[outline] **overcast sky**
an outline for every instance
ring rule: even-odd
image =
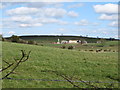
[[[2,32],[3,36],[10,36],[14,34],[17,35],[41,35],[45,34],[45,35],[49,34],[54,35],[61,35],[59,34],[68,35],[79,35],[86,36],[86,35],[94,37],[104,37],[104,38],[108,37],[117,38],[118,36],[118,4],[114,2],[88,2],[48,2],[50,3],[46,2],[27,2],[17,3],[19,2],[13,3],[15,2],[11,2],[7,3],[1,3],[0,6],[0,18],[2,22],[0,22],[0,29],[2,30],[1,34]]]

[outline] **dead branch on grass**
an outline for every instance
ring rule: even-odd
[[[31,51],[28,52],[28,54],[27,53],[25,53],[25,50],[21,50],[22,53],[22,55],[20,59],[14,59],[15,61],[14,63],[11,63],[11,64],[8,62],[7,61],[3,60],[3,62],[4,62],[9,65],[6,67],[1,69],[0,72],[2,72],[8,69],[8,68],[10,68],[11,66],[14,66],[11,70],[10,72],[7,73],[5,76],[2,77],[2,79],[4,79],[7,78],[10,74],[12,74],[15,70],[23,62],[27,61],[29,58]],[[15,66],[14,65],[15,65]]]
[[[68,82],[74,87],[78,88],[82,88],[74,82],[73,82],[72,78],[73,80],[73,76],[71,77],[62,73],[56,71],[48,70],[43,71],[45,70],[41,71],[44,72],[51,72],[57,75],[58,76],[62,77],[64,79]],[[94,88],[98,88],[98,87],[93,85],[88,82],[88,83],[81,79],[77,78],[74,78],[78,80],[79,80],[85,84],[89,86]]]

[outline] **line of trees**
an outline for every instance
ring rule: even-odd
[[[29,41],[21,39],[19,36],[15,35],[13,35],[9,38],[3,38],[1,34],[1,40],[0,38],[1,41],[5,41],[17,43],[30,44],[38,45],[37,44],[37,42],[30,40]]]

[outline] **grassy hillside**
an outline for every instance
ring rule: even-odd
[[[73,79],[76,80],[80,79],[87,81],[93,81],[112,82],[117,82],[118,78],[118,53],[116,52],[103,52],[99,53],[93,52],[87,52],[72,50],[62,49],[44,46],[29,45],[25,44],[20,44],[7,42],[3,42],[3,52],[2,50],[3,56],[3,60],[5,60],[9,62],[14,62],[13,58],[16,57],[16,58],[20,58],[20,50],[24,50],[28,51],[31,50],[32,52],[30,56],[29,61],[26,62],[21,64],[21,66],[17,68],[16,73],[9,76],[9,77],[16,78],[21,78],[44,79],[50,79],[57,80],[55,79],[64,80],[63,78],[56,75],[52,73],[46,72],[42,72],[40,71],[47,70],[55,70],[59,72],[59,73],[63,73],[69,76],[73,76],[79,79]],[[6,88],[70,88],[74,87],[69,83],[64,81],[58,81],[60,82],[54,81],[37,81],[17,80],[5,80],[7,79],[3,80],[3,87]],[[109,83],[91,83],[94,85],[98,87],[106,88],[107,87],[118,87],[118,85],[117,83],[113,83],[112,85]],[[87,88],[91,86],[85,85],[85,84],[81,82],[82,83],[76,83],[82,88]],[[2,74],[5,75],[5,72]],[[8,69],[7,73],[9,71]]]

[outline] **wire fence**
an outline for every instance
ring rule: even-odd
[[[34,81],[59,81],[57,82],[62,81],[68,82],[66,81],[68,80],[59,80],[55,79],[57,80],[53,79],[33,79],[27,78],[29,79],[25,79],[21,78],[23,79],[19,78],[21,79],[15,78],[6,78],[4,79],[13,80],[21,80]],[[95,83],[120,83],[120,82],[111,82],[103,81],[105,82],[99,81],[81,81],[75,80],[77,81],[71,80],[69,81],[74,82],[82,82]],[[1,78],[0,78],[1,81],[3,79]]]

